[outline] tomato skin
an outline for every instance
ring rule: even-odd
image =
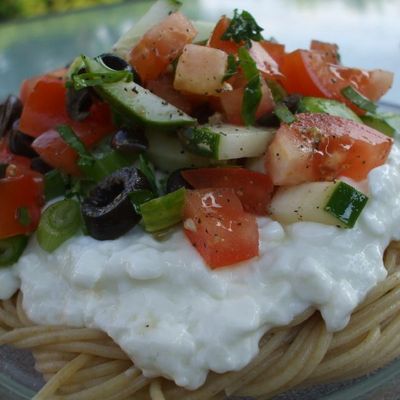
[[[245,87],[245,83],[230,91],[221,93],[219,97],[220,105],[222,111],[225,117],[226,122],[235,125],[245,125],[241,113]],[[262,97],[256,112],[256,119],[257,119],[273,111],[275,105],[273,99],[271,91],[263,79],[261,82],[261,87]]]
[[[239,46],[237,43],[231,40],[222,40],[221,38],[229,26],[231,20],[223,15],[216,25],[211,35],[207,45],[210,47],[222,50],[230,54],[236,54],[238,50]]]
[[[332,64],[340,64],[340,61],[338,49],[338,45],[333,43],[329,43],[316,40],[312,40],[310,45],[310,49],[321,53],[325,61]]]
[[[192,244],[211,268],[216,268],[230,265],[258,256],[259,252],[258,246],[259,234],[255,216],[244,212],[240,201],[233,189],[202,189],[204,190],[187,191],[185,200],[184,213],[184,232]]]
[[[195,189],[214,188],[229,188],[234,189],[242,204],[245,211],[259,215],[266,215],[270,204],[274,187],[271,178],[267,175],[241,168],[232,167],[230,168],[206,168],[183,170],[181,174],[185,180],[191,184]]]
[[[24,168],[12,166],[7,169],[7,176],[0,180],[0,196],[1,200],[0,215],[0,239],[10,237],[21,234],[26,234],[32,232],[37,228],[40,218],[41,212],[41,208],[44,203],[44,184],[42,175]],[[30,224],[25,226],[19,221],[18,214],[20,208],[26,208],[29,214]]]
[[[263,40],[259,43],[275,61],[280,66],[282,65],[285,55],[285,45],[278,43],[266,40]]]
[[[147,81],[157,79],[178,56],[182,51],[185,45],[191,42],[197,34],[196,30],[189,20],[180,12],[176,12],[171,14],[158,24],[145,33],[141,39],[131,51],[130,56],[130,62],[139,75],[142,81],[147,82]]]
[[[359,114],[365,113],[355,106],[341,94],[341,90],[345,87],[351,85],[361,93],[370,99],[376,101],[388,91],[392,84],[393,80],[393,74],[389,72],[380,70],[367,71],[359,69],[346,67],[329,63],[324,59],[324,54],[318,51],[297,50],[286,55],[281,69],[286,79],[281,82],[289,94],[298,93],[306,96],[321,97],[333,99],[346,103],[351,108]]]
[[[266,169],[270,174],[275,185],[292,185],[310,181],[329,181],[344,175],[358,182],[366,178],[370,170],[383,164],[389,155],[393,140],[387,136],[365,125],[339,117],[332,116],[327,114],[296,114],[296,121],[290,125],[282,124],[267,151],[266,164]]]

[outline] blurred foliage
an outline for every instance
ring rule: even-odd
[[[46,14],[47,13],[60,12],[75,9],[81,9],[97,5],[112,4],[120,3],[127,0],[0,0],[0,21],[3,21],[18,18],[23,18]]]

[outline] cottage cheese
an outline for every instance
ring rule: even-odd
[[[360,303],[372,287],[385,278],[386,272],[382,260],[384,249],[392,239],[400,239],[400,149],[395,144],[387,164],[372,171],[369,176],[370,199],[355,228],[346,230],[314,223],[301,222],[285,227],[267,218],[259,218],[260,242],[260,256],[231,268],[210,270],[187,240],[181,229],[177,229],[167,241],[159,242],[138,228],[118,240],[102,242],[84,236],[74,237],[52,254],[45,253],[33,239],[24,255],[12,269],[0,269],[0,298],[7,298],[20,286],[24,294],[24,306],[30,318],[41,324],[63,324],[98,328],[108,333],[132,358],[147,377],[162,375],[192,390],[203,384],[209,370],[220,372],[242,369],[258,353],[258,340],[271,327],[288,323],[297,315],[309,307],[314,307],[320,310],[328,328],[333,331],[342,329],[347,323],[352,310]]]

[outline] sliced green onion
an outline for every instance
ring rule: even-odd
[[[363,110],[367,111],[371,113],[375,113],[377,109],[377,105],[370,100],[364,96],[351,86],[347,86],[341,90],[342,95],[344,96],[355,105]]]
[[[0,267],[4,267],[9,266],[17,262],[27,245],[28,241],[28,236],[23,235],[16,236],[0,240]]]
[[[95,160],[92,154],[87,150],[85,145],[75,133],[71,127],[67,125],[61,125],[56,128],[58,132],[64,141],[78,153],[79,157],[78,164],[80,167],[84,166],[88,166],[93,164]]]
[[[40,222],[37,231],[37,239],[40,246],[45,250],[52,253],[55,250],[63,243],[70,238],[77,232],[81,225],[81,220],[80,207],[78,203],[71,199],[64,199],[48,207],[42,214]]]
[[[257,109],[262,97],[261,84],[261,78],[256,64],[249,52],[245,47],[241,47],[238,51],[239,61],[247,81],[247,84],[244,91],[241,114],[244,122],[247,125],[253,125],[255,121],[256,117],[255,117]]]
[[[143,219],[145,229],[149,232],[154,232],[162,230],[179,223],[182,219],[185,195],[185,189],[181,187],[181,189],[163,196],[149,201],[141,205],[140,209]]]
[[[31,223],[32,222],[29,210],[25,207],[21,207],[17,209],[17,217],[20,224],[25,227],[29,226]]]
[[[111,71],[109,72],[99,72],[101,73],[93,72],[86,72],[79,74],[72,74],[70,83],[76,90],[80,90],[84,88],[97,86],[105,84],[114,83],[122,81],[127,82],[133,81],[133,76],[132,72],[126,70],[120,71]]]
[[[139,214],[141,213],[140,206],[144,203],[148,202],[154,198],[154,194],[152,191],[146,190],[137,190],[131,193],[130,192],[129,197],[131,201],[134,206],[136,212]]]
[[[225,74],[223,78],[223,82],[227,80],[236,74],[238,69],[238,62],[233,54],[229,54],[228,56],[228,60],[227,69]]]
[[[64,195],[66,191],[66,179],[60,171],[56,170],[52,170],[45,174],[44,178],[45,188],[45,198],[46,202],[51,200],[57,197]]]
[[[158,195],[159,192],[154,170],[150,162],[144,154],[140,154],[139,157],[139,168],[144,175],[145,175],[149,182],[152,190],[155,195]]]
[[[277,103],[274,110],[275,115],[283,122],[287,124],[291,124],[292,123],[296,120],[295,116],[288,108],[284,103]]]
[[[352,228],[357,220],[368,200],[367,196],[353,187],[342,181],[341,180],[330,197],[324,209],[345,224],[347,228]]]

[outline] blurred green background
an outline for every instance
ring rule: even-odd
[[[13,19],[31,17],[41,15],[48,13],[61,12],[74,9],[82,9],[97,5],[108,4],[114,4],[121,3],[128,0],[0,0],[0,22]]]

